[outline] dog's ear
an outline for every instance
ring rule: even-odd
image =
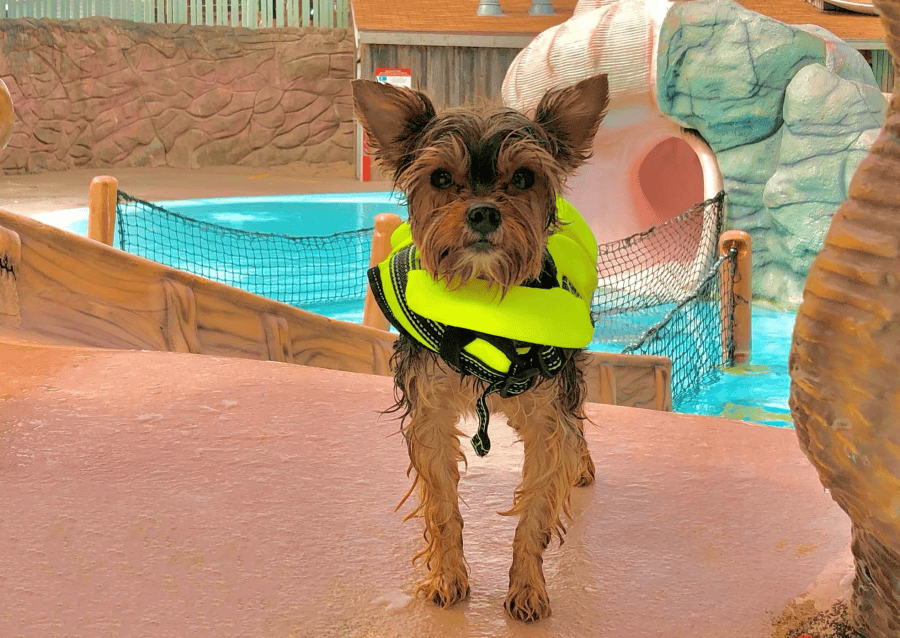
[[[609,104],[609,96],[607,74],[600,74],[581,81],[567,88],[548,91],[538,105],[535,115],[535,122],[543,127],[555,142],[556,146],[554,154],[563,166],[571,171],[584,163],[590,157],[594,138],[601,122],[606,115]]]
[[[369,137],[369,145],[375,157],[395,174],[409,162],[409,155],[415,147],[416,141],[426,126],[436,115],[435,109],[428,97],[421,93],[402,87],[366,80],[353,80],[352,86],[355,114]]]

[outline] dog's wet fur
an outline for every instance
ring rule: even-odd
[[[413,244],[418,248],[423,269],[454,289],[477,277],[501,294],[540,276],[548,237],[559,228],[555,202],[567,178],[589,158],[593,140],[608,107],[607,76],[599,75],[544,95],[532,117],[507,108],[490,110],[450,109],[438,114],[427,95],[409,89],[358,79],[352,84],[356,114],[368,136],[370,150],[407,199]],[[501,514],[518,516],[506,609],[512,618],[528,622],[547,617],[551,611],[542,568],[543,552],[555,534],[562,543],[571,487],[591,485],[595,471],[584,437],[583,351],[568,351],[562,372],[549,379],[542,378],[524,394],[507,398],[490,395],[489,410],[504,414],[524,445],[522,480],[515,492],[511,509]],[[457,426],[460,415],[473,414],[475,402],[484,390],[483,381],[457,373],[436,354],[402,334],[396,342],[392,365],[395,376],[396,410],[401,411],[401,430],[407,443],[413,484],[403,501],[418,489],[418,502],[407,518],[423,517],[425,545],[412,559],[425,565],[427,576],[417,587],[416,593],[446,608],[469,595],[467,564],[463,554],[463,521],[458,504],[459,464],[465,462]]]

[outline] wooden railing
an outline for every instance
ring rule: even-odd
[[[323,317],[114,249],[103,244],[0,209],[0,327],[25,339],[61,344],[109,348],[184,352],[276,361],[371,374],[389,374],[388,363],[395,337],[390,333]]]
[[[0,16],[7,18],[19,18],[28,17],[67,20],[91,17],[104,17],[142,22],[173,23],[199,25],[255,28],[312,26],[322,28],[347,28],[349,24],[349,0],[6,0],[0,12]]]

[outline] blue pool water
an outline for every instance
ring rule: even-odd
[[[372,226],[375,215],[384,212],[393,212],[405,217],[406,209],[391,192],[357,193],[162,201],[155,204],[196,219],[247,231],[302,236],[325,235]],[[788,406],[789,382],[787,361],[795,315],[754,305],[751,362],[719,373],[716,380],[679,404],[679,411],[755,422],[780,427],[792,427]],[[83,235],[87,233],[87,208],[35,215],[41,221]],[[323,304],[306,309],[341,320],[361,323],[362,307],[357,300]],[[597,350],[620,352],[621,347],[610,344],[594,344]]]
[[[321,236],[373,226],[375,215],[383,212],[394,213],[406,218],[406,208],[394,192],[372,192],[294,195],[230,198],[213,198],[189,200],[172,200],[152,202],[159,206],[198,220],[246,231],[301,236]],[[87,207],[34,215],[37,220],[83,235],[87,234]]]
[[[793,427],[788,406],[790,383],[788,368],[788,358],[796,313],[773,310],[756,305],[752,310],[752,346],[750,363],[720,372],[717,380],[694,395],[682,401],[680,411],[756,422],[779,427]]]

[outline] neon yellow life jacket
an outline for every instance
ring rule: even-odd
[[[451,291],[443,280],[435,281],[421,266],[418,249],[413,245],[409,224],[401,224],[391,237],[392,253],[368,272],[369,282],[375,298],[386,317],[399,332],[438,354],[457,372],[474,375],[486,383],[485,391],[475,405],[480,428],[471,441],[477,454],[483,457],[491,448],[487,434],[488,416],[485,398],[495,391],[503,397],[515,396],[531,388],[538,376],[549,378],[556,375],[575,351],[586,346],[593,338],[593,321],[590,309],[591,298],[597,285],[597,243],[589,227],[574,207],[559,196],[556,203],[560,229],[548,238],[541,275],[538,279],[510,288],[502,299],[497,289],[490,290],[486,281],[473,279]]]

